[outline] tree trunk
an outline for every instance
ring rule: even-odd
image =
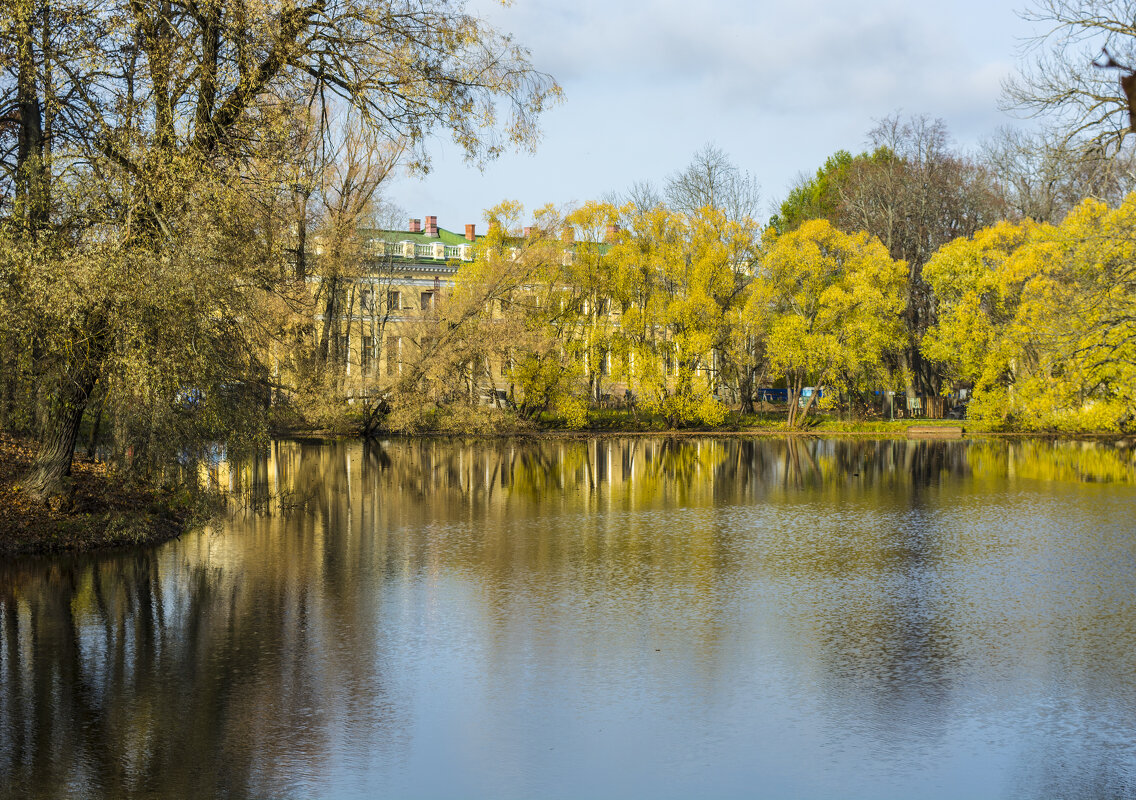
[[[39,96],[34,48],[34,25],[31,3],[21,2],[17,6],[16,32],[17,90],[17,106],[19,117],[17,140],[16,201],[16,216],[34,231],[45,223],[48,215],[47,198],[47,182],[44,170],[44,147],[42,121],[42,106]]]
[[[333,323],[337,323],[337,310],[338,282],[335,277],[323,279],[323,288],[327,293],[326,298],[322,333],[319,343],[318,352],[321,365],[326,366],[331,352],[331,338],[333,334]]]
[[[821,373],[821,374],[815,386],[799,416],[799,421],[803,424],[815,404],[820,392],[826,381],[828,372]]]
[[[90,430],[86,448],[86,455],[88,459],[94,458],[98,441],[106,400],[106,390],[104,385],[98,404],[97,411]]]
[[[109,343],[103,315],[96,312],[88,315],[84,329],[90,333],[86,351],[77,354],[44,410],[44,417],[39,451],[30,471],[21,479],[20,485],[29,495],[54,507],[69,507],[72,493],[70,478],[75,447],[81,421],[99,376]]]
[[[304,281],[307,276],[307,247],[306,243],[307,233],[307,209],[310,193],[302,187],[298,187],[298,195],[302,198],[298,207],[296,260],[294,277],[298,281]]]
[[[20,481],[20,486],[34,498],[55,507],[69,507],[73,488],[70,479],[75,446],[81,421],[97,377],[97,370],[85,365],[64,382],[46,418],[39,451],[31,469]]]
[[[786,384],[788,404],[787,413],[787,427],[791,429],[795,427],[800,396],[804,381],[803,377],[797,375],[793,375],[788,377]]]

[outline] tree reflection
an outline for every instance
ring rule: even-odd
[[[103,795],[217,796],[319,794],[319,784],[296,786],[297,771],[316,775],[346,747],[358,747],[360,759],[397,758],[407,738],[410,698],[390,687],[388,655],[405,629],[441,623],[398,617],[419,586],[433,599],[450,590],[484,648],[490,674],[508,677],[511,646],[525,640],[532,662],[552,672],[583,651],[631,661],[662,652],[708,688],[724,686],[759,646],[748,618],[760,593],[765,623],[783,629],[832,696],[872,697],[877,729],[904,709],[935,716],[991,622],[974,615],[985,599],[944,587],[944,575],[980,567],[992,552],[982,510],[966,503],[1014,480],[1134,482],[1132,449],[1082,443],[721,437],[533,440],[410,439],[367,443],[279,442],[238,462],[211,464],[210,479],[256,502],[238,502],[223,528],[154,550],[98,557],[12,562],[0,567],[0,786],[16,796]],[[1123,669],[1111,643],[1085,658],[1114,672]],[[1111,618],[1109,631],[1132,640],[1131,622]],[[996,590],[978,572],[974,592]],[[1031,544],[1038,552],[1054,545],[1040,537]]]
[[[325,636],[348,616],[366,613],[341,594],[349,607],[322,609],[309,589],[287,579],[287,563],[265,573],[167,560],[161,567],[155,554],[143,552],[100,559],[34,563],[0,568],[3,639],[0,697],[0,782],[18,796],[61,797],[81,786],[83,796],[264,796],[286,784],[285,763],[299,761],[321,762],[328,748],[328,722],[336,714],[381,727],[382,720],[366,719],[369,709],[382,709],[385,687],[370,658],[357,651],[328,651]],[[365,646],[367,625],[359,625]]]

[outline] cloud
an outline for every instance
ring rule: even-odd
[[[860,150],[876,120],[895,112],[943,117],[961,147],[970,147],[1007,120],[997,110],[1001,79],[1012,71],[1016,38],[1030,32],[1013,13],[1022,0],[958,0],[937,4],[895,0],[859,0],[854,4],[833,0],[683,1],[675,0],[517,0],[507,9],[489,0],[472,0],[472,10],[531,50],[533,65],[554,75],[566,89],[566,101],[543,118],[545,137],[535,156],[507,154],[481,174],[470,171],[453,151],[439,147],[435,172],[424,183],[403,182],[397,199],[420,214],[436,213],[450,220],[471,221],[477,211],[510,196],[531,206],[594,198],[642,179],[663,180],[706,142],[715,142],[760,180],[770,201],[779,201],[797,173],[811,173],[836,149]]]
[[[595,85],[629,88],[664,84],[679,98],[711,103],[722,111],[737,103],[756,104],[773,113],[805,113],[899,105],[934,110],[995,101],[1001,77],[1009,70],[1006,61],[976,58],[969,45],[967,29],[975,23],[963,4],[953,3],[941,8],[895,0],[868,0],[855,4],[806,0],[791,5],[770,0],[755,4],[732,0],[695,4],[665,0],[647,0],[632,4],[582,0],[567,6],[552,0],[522,0],[493,19],[532,49],[535,63],[561,80],[569,91],[590,91]]]

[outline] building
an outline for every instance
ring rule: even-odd
[[[406,230],[360,230],[364,254],[359,275],[337,290],[341,295],[331,307],[334,319],[328,320],[328,306],[324,303],[315,317],[318,326],[325,329],[336,344],[328,349],[338,353],[350,388],[363,389],[368,376],[393,376],[399,374],[408,344],[403,334],[408,324],[433,310],[442,294],[450,287],[461,264],[473,261],[479,238],[473,224],[466,224],[464,235],[438,227],[436,216],[426,216],[424,226],[421,218],[410,219]],[[311,250],[317,263],[324,250],[317,240]],[[318,286],[323,281],[318,275],[308,278],[309,282]]]

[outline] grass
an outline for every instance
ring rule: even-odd
[[[677,428],[670,425],[660,416],[628,409],[593,409],[588,412],[588,425],[577,432],[612,433],[662,433],[679,431],[716,433],[739,432],[768,433],[806,433],[903,435],[911,425],[954,427],[969,427],[965,421],[932,419],[862,420],[842,420],[835,416],[812,413],[801,428],[793,430],[786,428],[786,412],[766,411],[749,414],[730,412],[721,425],[713,426],[693,424]],[[547,414],[538,421],[544,431],[571,431],[564,419]]]

